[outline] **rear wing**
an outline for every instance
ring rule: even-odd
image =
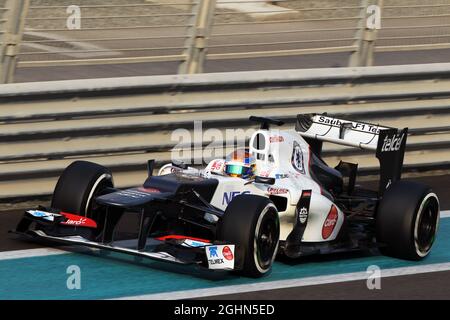
[[[403,129],[399,129],[363,122],[359,122],[331,117],[324,114],[298,114],[295,130],[311,145],[313,150],[320,155],[321,149],[321,145],[323,141],[375,151],[380,163],[380,185],[379,192],[381,196],[385,189],[393,182],[400,179],[402,170],[407,137],[408,128]]]
[[[358,122],[330,117],[323,114],[303,114],[297,116],[296,131],[304,137],[333,143],[371,150],[376,150],[378,145],[378,139],[381,130],[394,129],[364,122]]]

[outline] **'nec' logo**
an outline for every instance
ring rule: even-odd
[[[225,192],[223,196],[223,199],[222,204],[223,206],[226,202],[227,206],[236,196],[243,194],[242,195],[246,194],[250,194],[250,191],[242,191],[244,192],[237,191],[233,191],[231,192]]]

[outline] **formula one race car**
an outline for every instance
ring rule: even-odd
[[[373,248],[378,248],[384,254],[404,259],[419,260],[428,255],[434,242],[439,220],[439,199],[428,186],[400,180],[408,129],[401,130],[365,123],[312,114],[298,115],[295,130],[281,130],[270,128],[284,123],[269,118],[251,117],[250,120],[260,123],[260,128],[251,136],[246,158],[253,158],[254,163],[240,167],[224,159],[213,159],[205,169],[196,169],[177,161],[162,167],[158,175],[153,176],[154,160],[148,162],[148,176],[142,186],[124,190],[114,188],[111,172],[105,167],[85,161],[76,161],[66,168],[55,187],[51,207],[26,211],[15,232],[37,239],[47,240],[68,245],[78,245],[115,251],[132,255],[184,264],[194,264],[211,269],[234,270],[248,276],[260,277],[270,270],[277,253],[293,258],[309,255]],[[323,141],[375,151],[380,163],[380,181],[378,191],[365,190],[356,186],[357,164],[342,162],[333,169],[320,158]],[[129,231],[133,220],[136,232]]]

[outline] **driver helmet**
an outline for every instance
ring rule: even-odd
[[[238,149],[230,154],[226,159],[224,172],[229,176],[242,178],[247,179],[251,178],[255,175],[256,165],[256,161],[254,157],[245,149]]]

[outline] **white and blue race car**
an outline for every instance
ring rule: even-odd
[[[428,255],[433,245],[439,222],[439,199],[428,186],[400,180],[408,131],[331,117],[324,114],[298,115],[295,130],[279,130],[283,122],[267,118],[250,117],[261,126],[252,136],[246,151],[255,160],[253,176],[245,177],[229,174],[226,159],[212,160],[205,169],[192,168],[182,163],[169,163],[161,168],[158,175],[153,176],[154,161],[149,161],[148,177],[140,187],[122,190],[113,187],[112,173],[105,167],[85,161],[74,162],[61,175],[54,191],[51,207],[27,211],[17,227],[16,232],[37,239],[116,251],[137,256],[184,264],[194,264],[215,270],[233,270],[248,276],[259,277],[268,273],[278,253],[294,259],[306,255],[377,248],[384,254],[405,259],[420,260]],[[380,187],[375,191],[363,189],[356,186],[357,164],[342,162],[334,168],[328,166],[321,158],[323,141],[374,151],[380,163]],[[131,222],[136,221],[136,232],[125,237],[119,230]]]

